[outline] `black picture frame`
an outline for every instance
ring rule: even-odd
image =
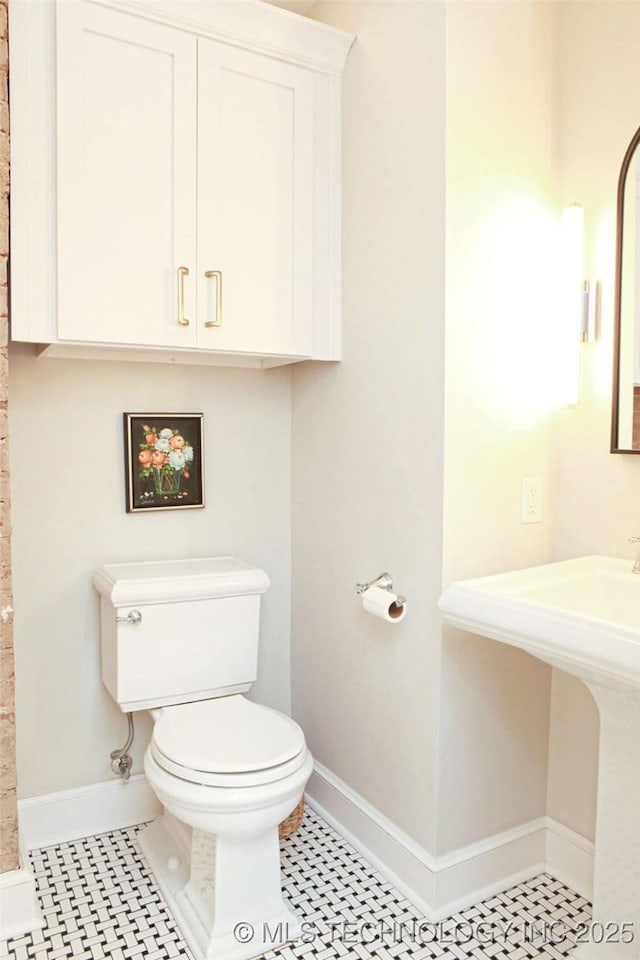
[[[126,507],[128,513],[173,509],[204,508],[203,447],[203,413],[133,413],[125,412],[123,416],[124,428]]]

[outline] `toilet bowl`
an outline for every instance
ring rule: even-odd
[[[245,698],[256,676],[260,595],[270,586],[266,573],[230,557],[191,560],[107,565],[94,573],[94,584],[101,595],[102,681],[123,711],[150,710],[155,724],[144,758],[145,775],[164,808],[163,814],[139,834],[140,846],[196,960],[248,960],[299,936],[301,923],[282,899],[278,826],[298,804],[314,765],[301,729],[291,718]]]
[[[228,697],[163,708],[157,712],[152,737],[146,751],[144,765],[147,778],[163,805],[178,818],[190,826],[216,835],[241,833],[248,835],[276,827],[296,807],[311,771],[312,760],[301,729],[294,721],[272,709],[256,704],[237,694]]]
[[[186,862],[185,850],[171,844],[172,828],[166,816],[141,833],[140,843],[194,950],[204,957],[245,960],[299,936],[300,922],[283,901],[280,886],[278,825],[297,804],[312,770],[312,760],[300,728],[289,718],[237,695],[162,709],[156,713],[153,734],[145,754],[144,767],[147,779],[169,815],[191,828],[189,876],[175,893],[172,889],[176,866]],[[240,942],[238,937],[246,937],[251,932],[250,942]]]

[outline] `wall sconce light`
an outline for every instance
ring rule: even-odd
[[[594,279],[589,279],[584,281],[582,324],[582,343],[588,343],[595,342],[597,338],[597,313],[598,291],[598,281]]]
[[[579,398],[581,343],[595,341],[597,334],[597,280],[584,280],[584,209],[576,203],[563,210],[562,221],[561,267],[561,311],[559,336],[564,370],[562,377],[562,391],[561,402],[576,405]]]

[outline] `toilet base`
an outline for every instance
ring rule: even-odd
[[[186,942],[197,960],[249,960],[299,937],[301,930],[301,922],[285,905],[278,890],[260,882],[259,878],[268,874],[279,878],[279,869],[273,870],[273,858],[279,856],[277,828],[258,838],[243,839],[213,836],[190,828],[166,811],[139,834],[140,846]],[[216,881],[216,873],[224,878],[223,885]],[[265,865],[265,874],[259,867]]]

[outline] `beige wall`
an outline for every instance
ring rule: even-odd
[[[445,421],[443,582],[598,550],[620,556],[626,535],[639,525],[638,461],[608,454],[615,177],[624,148],[635,127],[634,95],[620,99],[619,89],[637,90],[637,4],[450,3],[446,4],[446,266],[446,412]],[[335,371],[296,371],[294,398],[294,704],[310,732],[319,758],[419,840],[428,836],[439,853],[548,812],[586,836],[592,836],[597,768],[597,714],[585,688],[519,653],[445,629],[441,680],[437,678],[439,644],[430,634],[428,687],[420,658],[403,694],[428,690],[430,711],[414,715],[414,743],[421,736],[424,768],[403,793],[372,768],[358,748],[362,730],[400,774],[403,750],[393,754],[387,731],[407,729],[409,721],[377,707],[373,729],[363,698],[383,699],[384,669],[405,659],[362,641],[378,627],[362,621],[343,581],[370,575],[358,569],[372,555],[383,568],[395,548],[399,563],[412,552],[403,534],[370,534],[375,499],[366,493],[372,475],[389,508],[404,495],[402,478],[375,451],[372,429],[362,432],[363,415],[387,424],[383,396],[412,393],[415,413],[426,393],[413,385],[412,366],[381,338],[385,283],[370,266],[383,257],[395,267],[413,224],[403,229],[398,206],[380,234],[380,186],[395,161],[395,197],[406,192],[418,206],[434,182],[394,155],[399,119],[387,114],[391,88],[404,101],[396,113],[417,123],[419,140],[425,115],[415,90],[407,90],[402,71],[425,41],[426,19],[438,17],[434,4],[319,4],[313,14],[361,34],[350,60],[345,88],[345,305],[347,364]],[[578,199],[585,205],[590,274],[602,277],[603,340],[583,350],[582,398],[578,408],[554,410],[554,324],[558,321],[554,263],[560,206]],[[543,478],[543,522],[532,526],[520,523],[521,482],[528,475]],[[319,606],[317,581],[344,593],[330,612]],[[422,536],[432,505],[425,490],[415,512],[416,533]],[[615,145],[594,131],[594,104],[600,105]],[[419,477],[422,449],[414,440],[403,462]],[[380,30],[376,86],[366,58]],[[434,107],[431,144],[436,149],[440,114]],[[379,349],[394,352],[395,368],[381,361]],[[407,299],[420,293],[413,276],[403,294]],[[608,496],[602,490],[617,491],[606,510],[593,510]],[[409,42],[400,35],[414,16]],[[388,133],[382,148],[377,123]],[[433,834],[437,793],[437,842]],[[430,89],[419,74],[415,86]]]
[[[617,178],[626,147],[640,124],[638,101],[640,94],[640,4],[602,0],[598,2],[565,2],[560,5],[561,50],[560,95],[563,116],[561,143],[561,185],[563,202],[579,201],[585,208],[585,247],[587,272],[601,281],[600,341],[583,347],[583,370],[580,406],[565,413],[559,425],[556,438],[554,485],[556,490],[555,548],[558,556],[569,556],[594,550],[616,556],[632,554],[626,538],[640,526],[640,457],[609,454],[609,447],[613,314],[613,283]]]
[[[28,347],[13,345],[10,361],[15,620],[18,738],[18,782],[21,796],[36,795],[110,779],[109,753],[126,739],[126,722],[100,683],[98,601],[90,582],[93,569],[104,562],[232,553],[264,567],[273,583],[263,602],[262,637],[256,697],[278,708],[289,710],[290,520],[290,371],[241,371],[165,365],[35,359]],[[124,502],[122,412],[168,410],[205,412],[205,509],[126,515]],[[149,727],[144,714],[136,715],[135,771],[139,772]]]
[[[560,167],[563,202],[579,201],[584,206],[587,273],[601,281],[601,336],[597,343],[584,346],[580,405],[561,416],[555,436],[553,481],[556,503],[554,555],[559,559],[592,552],[632,558],[632,548],[626,538],[640,529],[640,457],[609,454],[610,404],[613,316],[613,279],[615,244],[615,208],[618,173],[626,147],[640,124],[640,4],[603,0],[599,2],[565,2],[560,5],[560,100],[562,108]],[[558,674],[554,679],[551,715],[551,745],[548,804],[549,814],[590,837],[595,819],[595,783],[597,772],[597,708],[580,683]]]
[[[554,191],[555,103],[555,20],[552,5],[532,3],[447,3],[447,220],[445,480],[443,582],[546,562],[551,556],[554,493],[550,483],[549,369],[550,328],[544,326],[551,307],[552,244],[558,228]],[[444,627],[439,761],[438,852],[444,852],[545,814],[550,670],[520,651]],[[543,521],[536,524],[521,524],[521,486],[523,477],[541,477],[543,482]]]
[[[429,849],[439,854],[546,813],[551,670],[520,652],[440,627],[434,603],[444,581],[553,560],[554,491],[552,481],[553,376],[556,244],[559,222],[557,187],[558,124],[557,15],[553,4],[491,2],[434,4],[391,2],[316,4],[312,15],[359,34],[347,66],[344,88],[344,277],[345,363],[335,369],[300,367],[294,374],[293,451],[293,704],[317,758]],[[412,605],[403,625],[391,629],[363,615],[353,593],[353,581],[371,576],[389,568]],[[521,524],[521,479],[533,476],[543,478],[543,522]],[[446,254],[446,364],[441,350],[445,308],[441,295],[443,250]],[[441,191],[446,184],[446,237],[443,231]],[[446,408],[442,409],[442,371],[446,377]]]
[[[293,706],[315,757],[417,840],[432,848],[435,834],[435,759],[438,707],[440,628],[436,602],[441,589],[444,270],[444,6],[422,2],[382,3],[317,3],[313,16],[358,34],[344,77],[343,271],[344,361],[340,366],[303,366],[294,371],[293,412]],[[408,612],[402,624],[391,626],[364,612],[354,586],[386,570],[392,574],[397,589],[408,596]]]

